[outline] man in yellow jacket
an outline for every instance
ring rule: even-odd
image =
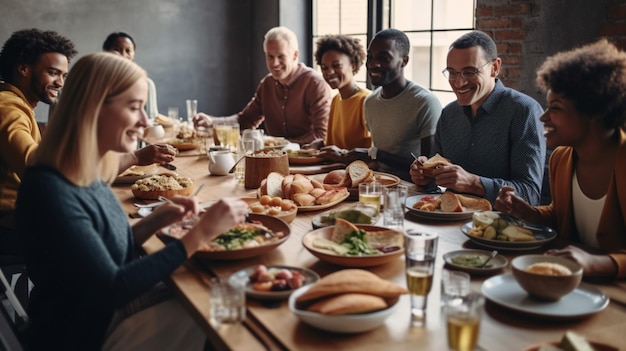
[[[14,231],[13,212],[21,177],[33,152],[41,141],[41,134],[36,121],[34,110],[39,100],[49,105],[56,101],[68,73],[69,61],[77,54],[73,42],[53,31],[44,31],[37,29],[28,29],[15,32],[4,44],[0,56],[0,100],[0,254],[20,256],[23,252]]]

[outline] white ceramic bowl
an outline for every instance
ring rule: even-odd
[[[346,315],[338,315],[334,316],[328,315],[296,309],[295,304],[296,299],[312,286],[308,285],[300,288],[293,292],[289,298],[288,304],[289,308],[302,322],[319,329],[336,333],[360,333],[374,329],[382,325],[385,321],[396,309],[398,302],[391,306],[385,309],[369,313]]]
[[[514,258],[511,262],[512,272],[514,277],[518,283],[530,296],[547,301],[557,301],[563,296],[573,291],[579,284],[582,278],[582,267],[575,262],[563,257],[543,255],[525,255]],[[568,275],[557,276],[553,275],[544,275],[525,271],[527,267],[535,263],[542,263],[540,262],[554,263],[562,265],[568,268],[572,273]]]

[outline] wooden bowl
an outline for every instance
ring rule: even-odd
[[[262,180],[266,178],[271,172],[277,172],[283,175],[289,175],[289,163],[287,155],[284,151],[272,150],[274,151],[270,151],[258,153],[251,155],[246,155],[245,164],[245,171],[244,182],[245,188],[258,188],[260,185]],[[276,156],[268,156],[267,153],[268,152],[272,155],[276,154]]]

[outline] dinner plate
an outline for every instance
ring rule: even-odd
[[[255,221],[258,221],[273,232],[279,232],[281,231],[286,234],[281,238],[268,244],[252,247],[233,250],[217,251],[207,251],[199,250],[193,255],[199,258],[214,260],[236,260],[245,259],[262,255],[273,250],[290,238],[290,229],[288,224],[282,220],[272,216],[256,214],[248,214],[249,218]],[[168,234],[168,226],[160,232],[158,236],[164,241],[172,240],[174,238]]]
[[[406,208],[410,211],[410,213],[418,217],[431,220],[444,221],[457,221],[471,219],[474,212],[478,210],[472,210],[466,209],[462,212],[443,212],[439,210],[431,211],[425,211],[414,208],[412,206],[426,196],[435,197],[441,196],[438,194],[427,194],[423,195],[419,195],[408,197],[405,203]],[[464,195],[470,197],[472,196],[466,195]]]
[[[516,281],[512,274],[506,274],[494,276],[483,282],[481,289],[482,294],[493,303],[512,310],[534,316],[552,319],[574,319],[584,317],[601,311],[606,308],[609,302],[609,298],[599,290],[588,284],[582,283],[573,291],[555,302],[546,302],[531,298],[521,287]]]
[[[594,351],[619,351],[618,347],[611,346],[603,343],[588,341],[591,346],[592,346]],[[558,347],[561,341],[553,341],[551,342],[541,343],[530,346],[523,351],[540,351],[542,347],[553,346]]]
[[[256,265],[239,271],[232,274],[229,278],[229,283],[245,282],[245,287],[246,295],[252,298],[263,300],[278,300],[287,298],[297,289],[293,289],[282,291],[260,291],[252,288],[252,284],[249,279],[249,276],[254,272],[258,265]],[[318,281],[320,277],[317,273],[309,269],[289,266],[276,265],[274,266],[267,266],[267,269],[286,269],[292,271],[297,271],[304,275],[306,279],[303,286],[311,284]]]
[[[470,267],[454,263],[452,259],[460,255],[476,255],[483,256],[485,260],[492,252],[483,250],[475,250],[469,249],[467,250],[462,250],[452,251],[444,254],[443,258],[447,266],[453,269],[467,272],[476,275],[484,275],[496,273],[506,267],[508,264],[507,258],[502,255],[498,254],[492,259],[488,263],[489,266],[484,268]]]
[[[184,143],[176,142],[174,138],[174,140],[167,140],[166,143],[174,147],[180,151],[184,151],[193,150],[197,148],[198,144],[193,142],[182,142]]]
[[[385,264],[393,261],[404,255],[404,248],[390,252],[377,255],[359,256],[352,256],[338,255],[329,250],[320,249],[313,246],[313,241],[317,238],[322,238],[330,240],[335,226],[330,226],[314,230],[304,235],[302,241],[304,247],[312,254],[323,261],[341,266],[350,267],[367,267]],[[367,231],[382,231],[389,230],[388,228],[369,225],[355,225],[360,229]]]
[[[538,240],[534,241],[519,241],[515,242],[498,240],[487,239],[470,235],[469,232],[473,227],[473,222],[471,221],[461,225],[461,231],[473,242],[481,246],[494,249],[522,251],[535,249],[543,246],[556,238],[557,232],[548,227],[542,226],[533,226],[531,230],[532,230],[534,237]]]
[[[277,137],[265,136],[263,137],[264,141],[264,149],[281,149],[289,144],[289,141],[282,137]]]
[[[315,211],[327,209],[336,205],[347,199],[349,197],[349,193],[346,193],[345,195],[332,202],[325,204],[321,205],[301,206],[298,207],[298,211],[305,212]]]
[[[376,172],[375,170],[374,175],[374,181],[381,183],[383,187],[389,187],[394,186],[400,183],[401,179],[395,175],[381,172]],[[358,199],[358,186],[356,187],[351,187],[347,188],[351,199],[355,200]],[[319,174],[311,176],[311,178],[323,183],[324,178],[326,177],[327,173]]]

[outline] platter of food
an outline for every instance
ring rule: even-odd
[[[154,164],[142,166],[134,165],[130,167],[118,175],[115,179],[113,183],[116,184],[132,184],[141,179],[146,178],[157,173],[158,171],[158,166],[156,163]]]
[[[443,221],[450,221],[471,219],[474,212],[478,211],[491,210],[492,208],[489,201],[479,197],[457,194],[447,191],[440,195],[418,195],[406,198],[405,206],[411,214],[424,219]]]
[[[287,223],[291,222],[295,219],[298,209],[296,205],[293,201],[276,197],[272,198],[268,195],[265,195],[260,198],[242,198],[249,206],[251,213],[268,215],[276,217],[283,220]]]
[[[272,216],[256,214],[248,214],[253,223],[241,223],[222,234],[196,252],[194,256],[200,258],[216,260],[239,260],[258,256],[270,252],[286,241],[290,235],[290,230],[289,225],[282,220]],[[175,238],[179,238],[193,226],[193,222],[180,222],[163,229],[159,234],[160,238],[166,241]]]
[[[346,187],[350,195],[350,199],[358,199],[358,184],[365,183],[378,182],[384,187],[389,187],[394,186],[400,183],[401,179],[395,175],[371,170],[365,162],[361,161],[354,161],[348,165],[345,169],[339,169],[331,171],[326,174],[320,174],[312,177],[317,181],[321,182],[326,189],[331,189],[335,187]]]
[[[252,298],[263,300],[274,300],[285,299],[289,297],[293,291],[303,286],[314,283],[320,279],[320,276],[315,272],[309,269],[299,267],[285,266],[280,265],[274,266],[256,265],[239,271],[233,274],[229,278],[229,282],[234,283],[245,283],[246,295]]]
[[[172,174],[158,174],[136,180],[131,187],[131,190],[134,196],[140,199],[156,200],[161,196],[168,198],[178,195],[183,196],[191,195],[194,186],[193,182],[190,178],[177,176]]]
[[[334,264],[347,267],[365,267],[381,265],[394,261],[403,255],[404,236],[402,232],[372,225],[355,225],[342,219],[336,219],[336,225],[314,230],[304,235],[302,242],[305,248],[312,254],[323,261]]]
[[[528,294],[517,282],[512,274],[508,273],[491,277],[483,282],[481,289],[481,293],[490,301],[503,307],[522,313],[545,318],[559,320],[564,320],[580,318],[602,311],[609,304],[609,298],[602,292],[588,283],[582,283],[570,293],[565,295],[559,300],[555,302],[548,302],[532,298]]]
[[[334,226],[337,218],[341,218],[355,224],[363,224],[374,225],[378,220],[381,214],[372,206],[371,206],[358,202],[349,208],[335,211],[336,210],[330,210],[317,215],[312,218],[312,225],[313,229],[316,229],[328,226]]]
[[[289,141],[283,137],[282,137],[263,136],[264,145],[264,149],[281,149],[289,144]]]
[[[539,248],[543,246],[556,238],[557,232],[550,228],[545,226],[532,225],[499,212],[485,211],[473,213],[472,221],[466,223],[461,226],[461,231],[473,242],[481,246],[494,249],[509,250],[530,250]]]
[[[480,266],[489,258],[491,251],[479,250],[469,250],[460,250],[448,252],[443,255],[444,263],[450,268],[467,272],[476,275],[485,275],[497,273],[507,266],[508,262],[507,258],[502,255],[498,254],[493,258],[483,267]]]
[[[292,200],[298,207],[298,211],[314,211],[326,209],[334,206],[348,198],[349,194],[345,187],[341,187],[330,189],[325,189],[321,183],[313,179],[301,174],[291,174],[284,176],[277,172],[270,172],[267,177],[261,181],[261,185],[257,191],[257,195],[259,199],[265,196],[272,198],[278,198]]]
[[[290,166],[291,165],[313,165],[322,163],[325,160],[317,155],[319,155],[319,150],[309,149],[302,149],[300,150],[289,150],[287,153]]]

